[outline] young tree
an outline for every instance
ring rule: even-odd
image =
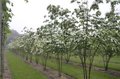
[[[118,35],[119,31],[118,33],[119,25],[119,21],[120,23],[119,18],[118,12],[117,14],[115,11],[115,5],[119,3],[120,2],[115,1],[111,1],[110,5],[111,3],[111,11],[107,13],[106,14],[105,21],[102,23],[104,23],[104,27],[102,27],[102,38],[101,36],[102,40],[102,44],[101,42],[102,48],[102,52],[101,52],[103,59],[105,70],[106,72],[108,69],[109,63],[111,58],[116,55],[118,54],[119,41],[117,40],[119,36]]]
[[[0,1],[0,77],[3,77],[4,67],[4,62],[3,64],[4,60],[4,57],[3,59],[4,55],[4,50],[6,37],[7,35],[10,31],[9,32],[9,27],[8,22],[11,21],[12,14],[11,11],[12,10],[7,7],[7,2],[9,5],[13,4],[9,2],[11,1],[1,0]]]
[[[10,32],[9,26],[9,22],[10,22],[13,15],[13,14],[10,7],[9,9],[7,5],[7,4],[11,6],[13,6],[13,3],[11,1],[7,0],[0,0],[0,77],[3,78],[4,68],[4,63],[3,65],[4,59],[3,61],[4,57],[3,59],[4,55],[4,53],[5,41],[7,37],[7,36]],[[28,0],[24,0],[27,2],[28,2]]]
[[[86,79],[90,79],[91,71],[95,55],[97,54],[98,49],[100,45],[99,41],[100,37],[99,38],[99,34],[98,30],[99,32],[100,22],[101,24],[99,17],[100,19],[99,15],[100,17],[101,13],[99,10],[96,10],[95,14],[91,14],[90,12],[92,7],[90,8],[88,5],[88,1],[83,0],[81,1],[73,0],[70,2],[75,2],[77,3],[79,7],[75,9],[74,10],[74,14],[75,14],[77,19],[75,20],[79,21],[75,24],[77,25],[76,28],[76,34],[75,39],[76,43],[76,47],[75,51],[79,57],[81,61],[81,63],[83,70],[83,75],[84,77],[82,78]],[[95,9],[99,7],[95,7],[94,9]]]
[[[38,41],[38,42],[40,46],[38,50],[42,53],[40,53],[41,55],[42,63],[44,67],[43,70],[46,70],[47,61],[50,54],[51,53],[50,48],[51,37],[49,29],[50,29],[49,25],[50,27],[50,24],[46,24],[48,25],[42,26],[41,27],[37,29]]]
[[[106,72],[108,69],[108,65],[110,61],[110,60],[113,56],[117,55],[118,51],[117,52],[118,49],[116,45],[120,44],[119,43],[116,38],[112,37],[115,35],[116,30],[107,30],[105,29],[103,33],[103,38],[101,44],[101,50],[102,48],[101,54],[102,56],[105,69]],[[102,37],[101,36],[101,38],[102,38]]]
[[[26,34],[24,35],[26,35],[24,41],[25,45],[24,43],[25,47],[24,45],[25,52],[27,56],[28,57],[29,57],[31,63],[32,61],[33,51],[33,47],[35,39],[34,36],[34,32],[33,32],[30,30],[25,30]],[[27,57],[27,59],[28,59],[28,58]]]
[[[64,54],[68,56],[66,57],[69,57],[67,61],[69,61],[70,56],[69,52],[70,53],[69,49],[70,48],[66,47],[70,45],[70,42],[68,41],[70,37],[70,32],[72,27],[74,27],[72,21],[69,17],[69,15],[70,11],[68,9],[64,9],[59,6],[50,5],[47,7],[47,11],[48,9],[50,19],[53,25],[52,27],[54,28],[54,34],[56,34],[51,36],[55,39],[51,42],[52,44],[54,49],[53,50],[54,54],[55,53],[58,64],[59,77],[60,75],[61,77],[62,67],[62,62],[63,56]]]

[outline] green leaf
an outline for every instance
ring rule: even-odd
[[[95,4],[91,4],[93,5],[89,8],[94,10],[97,9],[98,11],[99,7],[97,3],[93,3]]]
[[[100,16],[101,14],[100,10],[99,12],[98,10],[96,13],[96,16]]]
[[[71,0],[71,3],[73,3],[77,0]]]
[[[98,3],[103,3],[103,0],[94,0]]]
[[[26,0],[24,1],[28,3],[28,0]]]

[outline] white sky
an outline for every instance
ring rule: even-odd
[[[72,0],[29,0],[29,2],[27,3],[23,0],[11,0],[9,1],[13,2],[14,6],[12,7],[12,11],[14,15],[12,19],[12,22],[10,22],[10,28],[16,30],[20,33],[23,33],[21,32],[25,26],[29,28],[33,27],[31,28],[35,29],[36,29],[36,28],[41,26],[41,25],[44,20],[44,18],[43,18],[46,13],[47,15],[47,12],[46,7],[50,4],[61,5],[61,7],[66,8],[73,9],[73,7],[77,6],[74,4],[70,4],[70,1]],[[105,5],[101,5],[100,9],[104,12],[104,13],[109,11],[110,7],[109,8],[109,4]],[[91,0],[90,0],[91,2],[93,1]],[[119,10],[120,12],[120,7]]]

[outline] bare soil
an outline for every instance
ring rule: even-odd
[[[11,73],[9,69],[7,61],[5,57],[4,58],[4,68],[3,79],[13,79],[11,77]]]

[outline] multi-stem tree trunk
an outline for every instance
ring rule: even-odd
[[[35,61],[37,65],[39,62],[39,55],[37,54],[35,54]]]
[[[46,71],[47,62],[49,54],[50,53],[43,53],[41,59],[42,57],[42,63],[44,67],[43,68],[44,71]]]
[[[58,71],[58,76],[61,77],[62,76],[61,72],[62,74],[62,59],[63,55],[59,53],[57,53],[57,59]]]
[[[66,53],[65,59],[66,63],[69,63],[71,55],[71,53],[67,52],[69,53]]]
[[[95,50],[91,52],[92,51],[88,52],[86,50],[86,52],[91,54],[88,58],[87,55],[84,54],[84,55],[81,53],[79,53],[79,55],[83,69],[83,71],[84,79],[90,79],[91,77],[90,78],[91,72],[91,71],[94,59],[96,53],[99,46],[99,44]],[[83,52],[84,51],[85,52],[83,48],[83,51],[80,51]]]
[[[103,57],[104,69],[106,72],[108,70],[109,62],[112,56],[113,55],[105,55],[101,56]]]
[[[48,53],[46,53],[45,57],[44,66],[44,70],[46,70],[47,63],[48,57]]]

